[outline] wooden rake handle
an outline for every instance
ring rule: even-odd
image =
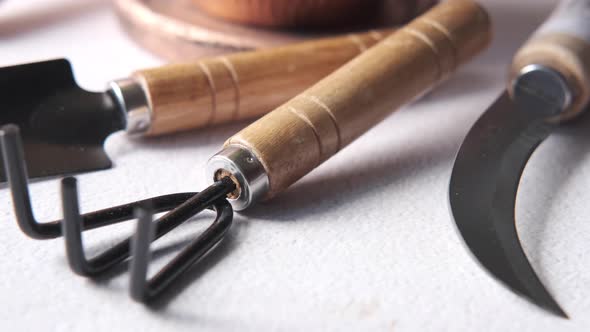
[[[296,95],[388,35],[392,30],[376,30],[363,34],[352,34],[341,37],[323,39],[263,50],[239,53],[138,71],[132,74],[133,78],[140,83],[148,98],[151,124],[145,135],[154,136],[256,117],[264,114]]]
[[[564,77],[572,91],[572,101],[568,109],[560,115],[562,119],[568,119],[580,113],[590,101],[590,0],[563,0],[549,18],[517,53],[514,58],[510,77],[511,81],[517,77],[526,66],[533,64],[546,66],[557,71]]]
[[[262,164],[268,176],[269,188],[266,197],[270,197],[286,188],[365,132],[399,107],[409,102],[450,74],[460,65],[473,57],[487,46],[491,38],[491,27],[488,15],[477,3],[466,0],[444,2],[391,35],[369,50],[348,63],[304,92],[265,116],[232,137],[225,144],[225,149],[233,146],[249,150]]]

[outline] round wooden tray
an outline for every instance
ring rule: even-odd
[[[260,28],[232,23],[211,17],[200,11],[192,0],[113,0],[114,7],[122,25],[134,40],[147,49],[166,60],[179,61],[210,55],[246,50],[271,47],[312,38],[322,37],[371,29],[399,24],[408,20],[432,6],[437,0],[388,0],[380,11],[371,19],[371,23],[363,26],[354,26],[344,30],[334,30],[329,32],[276,30]]]

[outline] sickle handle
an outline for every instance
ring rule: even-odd
[[[572,102],[562,115],[563,119],[569,118],[581,112],[590,100],[590,0],[564,0],[554,11],[547,21],[537,30],[531,38],[516,54],[511,69],[511,80],[517,77],[524,67],[531,64],[543,65],[559,72],[565,79],[571,91],[572,97]]]
[[[270,197],[284,189],[319,165],[398,108],[414,99],[454,71],[457,67],[473,57],[487,46],[491,38],[490,20],[486,12],[476,2],[461,0],[444,2],[391,35],[368,51],[351,61],[304,92],[257,121],[228,140],[224,150],[236,146],[250,151],[263,166],[267,174],[269,187],[265,196]]]
[[[263,115],[319,80],[390,33],[392,30],[381,30],[362,34],[353,34],[341,37],[323,39],[259,51],[245,52],[205,59],[188,63],[174,64],[156,68],[137,71],[131,76],[140,83],[147,97],[150,111],[150,125],[145,134],[151,136],[180,131],[251,118]]]

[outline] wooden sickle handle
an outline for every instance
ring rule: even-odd
[[[528,65],[533,64],[544,65],[560,72],[566,80],[573,93],[573,99],[570,108],[561,114],[563,118],[569,118],[581,112],[590,100],[590,0],[563,0],[551,16],[516,54],[513,61],[510,78],[511,80],[518,76],[522,69]]]
[[[147,95],[151,114],[151,125],[146,135],[152,136],[256,117],[264,114],[296,95],[388,35],[393,30],[380,30],[362,34],[353,34],[341,37],[323,39],[264,50],[239,53],[225,56],[209,58],[193,62],[169,65],[135,72],[131,76],[140,83]]]
[[[450,74],[460,65],[473,57],[487,46],[491,38],[491,28],[488,14],[477,4],[469,0],[456,0],[442,3],[394,33],[369,50],[348,63],[304,92],[235,135],[225,143],[226,148],[236,146],[248,150],[255,155],[263,166],[269,178],[268,198],[289,186],[365,132],[399,107],[409,102]]]

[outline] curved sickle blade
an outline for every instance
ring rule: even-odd
[[[549,124],[545,121],[548,114],[556,112],[555,108],[538,101],[529,100],[527,105],[515,105],[506,91],[475,124],[468,134],[458,153],[452,173],[450,184],[450,205],[457,226],[468,247],[483,266],[493,275],[517,293],[527,298],[538,305],[563,317],[568,317],[545,288],[533,270],[521,246],[515,225],[515,201],[521,175],[530,156],[537,146],[548,136],[555,125]]]

